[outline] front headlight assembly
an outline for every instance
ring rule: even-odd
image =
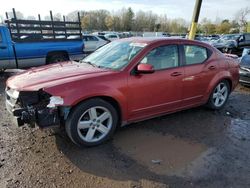
[[[62,97],[58,96],[52,96],[51,98],[50,96],[50,100],[48,105],[46,106],[49,108],[53,108],[57,106],[63,105],[64,103],[64,101]]]

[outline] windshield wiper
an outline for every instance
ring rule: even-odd
[[[89,61],[87,61],[81,60],[81,63],[85,63],[93,66],[94,67],[100,68],[103,69],[112,69],[101,65],[97,65],[92,63]]]
[[[89,61],[87,61],[81,60],[82,63],[85,63],[93,66],[94,67],[98,67],[98,66],[94,64]]]
[[[99,65],[96,67],[104,69],[110,69],[104,66]]]

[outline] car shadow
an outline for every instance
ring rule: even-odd
[[[193,179],[184,175],[180,175],[167,171],[164,169],[160,169],[159,173],[155,171],[155,167],[151,165],[151,159],[147,166],[147,164],[140,161],[146,160],[143,154],[135,152],[144,152],[143,148],[150,143],[152,143],[160,137],[166,142],[166,137],[171,137],[170,140],[177,139],[168,144],[166,143],[155,142],[156,145],[151,144],[152,152],[159,152],[159,157],[165,151],[167,159],[172,160],[167,156],[178,157],[185,158],[187,151],[181,152],[182,144],[190,144],[186,147],[191,147],[197,145],[202,145],[204,149],[215,146],[219,138],[225,127],[224,124],[227,123],[228,119],[224,114],[224,112],[218,112],[209,110],[203,107],[196,108],[176,113],[129,125],[119,129],[115,134],[114,139],[106,143],[96,147],[86,148],[80,148],[74,145],[67,136],[64,130],[59,132],[61,133],[56,134],[56,143],[59,150],[78,168],[82,171],[96,176],[123,181],[139,181],[143,179],[162,183],[170,185],[174,185],[177,187],[190,186],[190,181]],[[181,160],[180,163],[182,164],[181,168],[184,168],[193,161],[185,161]],[[167,146],[178,143],[179,150],[172,149]],[[203,150],[195,156],[190,158],[190,160],[201,155]],[[145,155],[151,155],[151,151],[147,151]],[[135,153],[130,154],[129,152],[134,149]],[[134,139],[135,145],[130,141]],[[140,139],[136,139],[140,133]],[[156,135],[154,138],[151,134]],[[158,149],[154,150],[156,146]],[[179,167],[177,163],[176,168]],[[146,158],[147,160],[151,158]],[[178,171],[178,169],[173,170]]]

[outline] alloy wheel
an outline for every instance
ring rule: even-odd
[[[94,106],[96,107],[92,107],[85,111],[79,119],[78,121],[77,128],[78,134],[81,139],[87,142],[97,142],[106,136],[110,131],[111,130],[113,121],[111,113],[107,108],[99,106]]]
[[[218,84],[214,91],[213,96],[213,102],[216,107],[220,107],[226,102],[228,95],[228,89],[227,85],[223,82],[222,82]]]

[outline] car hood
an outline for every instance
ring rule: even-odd
[[[60,63],[39,67],[37,68],[32,68],[17,74],[11,77],[7,81],[7,86],[14,89],[21,91],[35,91],[43,88],[50,87],[56,85],[83,78],[88,78],[92,76],[96,76],[100,74],[104,74],[112,71],[105,69],[101,69],[88,64],[83,63],[79,63],[72,61]]]

